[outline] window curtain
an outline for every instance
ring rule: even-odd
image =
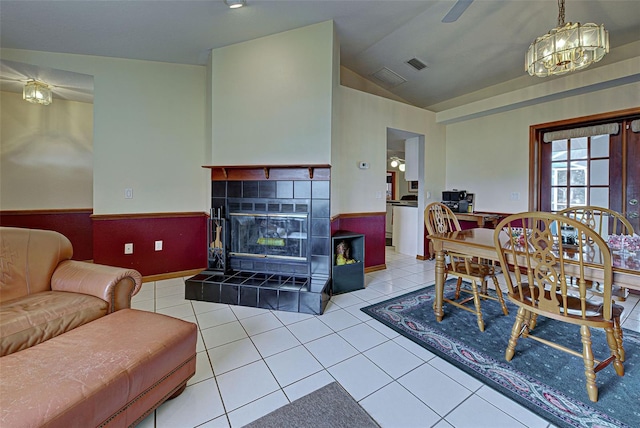
[[[543,140],[546,144],[554,141],[575,138],[596,136],[597,135],[606,135],[604,134],[614,135],[618,133],[620,125],[617,123],[612,123],[606,124],[564,130],[554,131],[544,133]],[[633,122],[638,122],[637,126],[640,128],[640,119]],[[638,130],[633,132],[639,132]]]

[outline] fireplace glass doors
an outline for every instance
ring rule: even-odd
[[[267,257],[306,261],[308,246],[308,213],[294,214],[264,214],[230,213],[231,225],[231,256],[244,256]]]

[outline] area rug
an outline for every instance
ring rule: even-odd
[[[509,316],[503,315],[498,302],[490,300],[482,301],[485,332],[481,333],[478,328],[475,315],[445,303],[445,316],[442,322],[436,322],[432,307],[436,287],[431,286],[363,308],[361,310],[411,340],[470,374],[482,382],[514,400],[559,427],[640,427],[640,334],[623,328],[626,356],[624,377],[618,377],[611,364],[595,375],[600,397],[597,403],[588,400],[585,384],[584,367],[582,359],[525,338],[518,341],[515,357],[509,363],[503,358],[518,307],[508,302]],[[579,327],[539,317],[535,332],[539,335],[553,338],[576,350],[581,351]],[[604,332],[591,328],[595,359],[603,359],[609,355]],[[455,290],[455,280],[449,280],[445,285],[445,296],[452,297]]]
[[[379,426],[363,408],[336,382],[331,383],[268,414],[245,426],[245,428],[316,428],[320,427],[327,428],[379,428]]]

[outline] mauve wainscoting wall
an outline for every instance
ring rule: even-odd
[[[385,255],[385,212],[379,213],[375,212],[373,213],[363,213],[341,214],[333,218],[331,224],[332,235],[336,230],[346,230],[365,235],[365,271],[369,272],[386,268]]]
[[[104,215],[93,216],[93,254],[95,263],[136,269],[145,277],[164,274],[185,272],[184,277],[207,267],[207,213],[179,213]],[[124,243],[133,243],[133,254],[124,254]],[[163,241],[163,249],[155,252],[155,242],[159,240]]]
[[[91,207],[86,209],[42,210],[8,211],[0,211],[0,226],[50,230],[56,231],[64,235],[71,241],[73,248],[73,259],[84,261],[93,259],[93,227],[91,218],[92,212]]]

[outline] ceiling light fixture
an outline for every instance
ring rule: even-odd
[[[558,18],[558,26],[542,36],[537,38],[529,47],[526,56],[525,68],[529,75],[543,77],[554,75],[560,75],[586,68],[591,64],[600,61],[609,50],[609,41],[608,34],[603,25],[597,25],[593,23],[582,24],[578,23],[565,23],[565,0],[558,0],[559,13]]]
[[[224,0],[225,5],[226,4],[232,9],[240,8],[246,5],[246,0]]]
[[[390,166],[394,168],[398,167],[399,170],[404,172],[405,170],[405,160],[396,156],[389,157],[390,161]]]
[[[39,104],[43,105],[47,105],[51,104],[52,100],[52,94],[50,86],[42,82],[34,80],[29,80],[25,85],[23,89],[23,99],[31,103]]]

